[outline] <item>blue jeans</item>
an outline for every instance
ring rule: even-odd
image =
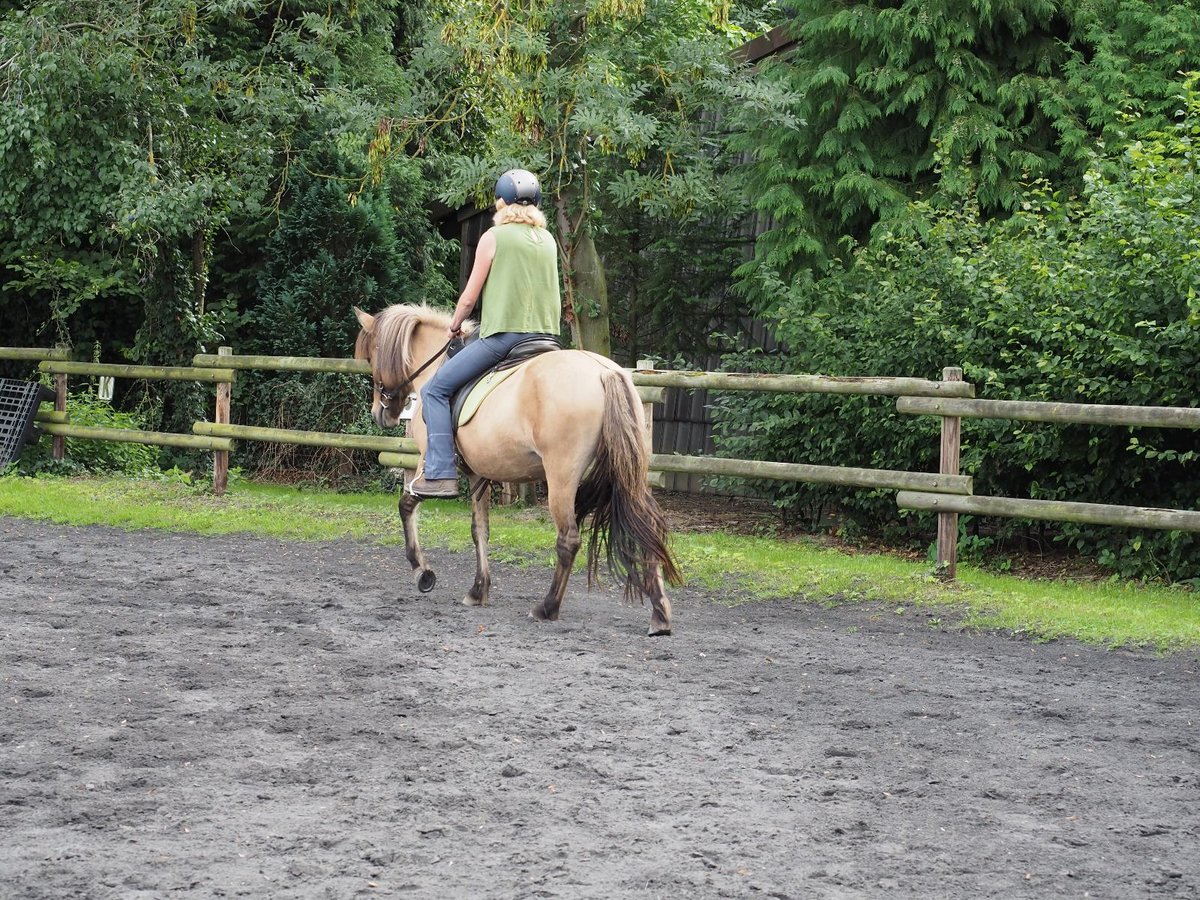
[[[450,404],[453,395],[468,382],[495,366],[520,340],[541,335],[506,332],[491,335],[468,343],[453,357],[443,364],[421,390],[422,412],[427,431],[424,475],[425,479],[445,479],[458,477],[454,457],[454,438]]]

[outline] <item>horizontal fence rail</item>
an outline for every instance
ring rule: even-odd
[[[419,465],[420,457],[414,448],[413,452],[379,452],[378,461],[381,466],[392,468],[398,468],[410,470],[416,470]]]
[[[193,357],[193,367],[213,367],[243,370],[289,371],[294,372],[350,374],[371,376],[371,366],[367,361],[343,358],[330,358],[252,355],[227,355],[199,354]]]
[[[328,373],[361,375],[369,378],[373,372],[368,361],[354,359],[252,355],[225,355],[199,354],[193,357],[193,366],[217,366],[240,370],[284,371],[298,373]],[[643,403],[663,402],[665,388],[639,384],[635,375],[639,396]]]
[[[758,391],[796,393],[817,393],[850,395],[974,397],[974,385],[968,382],[933,381],[923,379],[899,377],[845,377],[794,374],[764,375],[731,373],[645,370],[633,370],[634,383],[639,386],[740,391]]]
[[[166,432],[155,432],[132,429],[55,423],[57,422],[39,422],[37,426],[48,434],[79,439],[134,443],[195,449],[210,451],[231,451],[233,442],[227,438],[189,435]]]
[[[1004,517],[1169,530],[1200,532],[1200,512],[1091,503],[979,496],[968,497],[921,492],[902,491],[897,494],[897,503],[900,508]]]
[[[234,439],[308,446],[330,447],[338,449],[415,453],[417,448],[416,441],[410,438],[309,431],[204,422],[195,422],[191,428],[196,435],[208,435]]]
[[[969,476],[932,474],[904,471],[744,460],[727,458],[652,454],[650,466],[652,470],[756,479],[832,484],[854,487],[900,490],[904,489],[959,494],[971,494],[973,481]]]
[[[0,347],[0,359],[19,361],[30,361],[39,362],[45,360],[65,360],[69,358],[69,351],[62,348],[26,348]]]
[[[91,363],[63,361],[45,361],[38,366],[41,371],[53,374],[99,376],[103,377],[206,382],[232,382],[236,375],[230,367],[220,368],[155,366]]]
[[[1200,408],[1082,404],[1034,401],[933,399],[917,397],[901,397],[896,402],[897,412],[908,414],[949,416],[965,418],[982,418],[1065,424],[1084,424],[1108,426],[1129,426],[1200,429]]]

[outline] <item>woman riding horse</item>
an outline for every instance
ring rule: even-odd
[[[456,496],[455,441],[471,481],[472,534],[477,564],[475,580],[462,602],[473,607],[487,605],[490,593],[488,483],[546,483],[548,508],[556,527],[555,569],[548,592],[529,612],[539,620],[557,620],[581,540],[580,525],[588,521],[587,566],[589,585],[597,575],[599,558],[606,557],[610,571],[624,582],[627,595],[651,601],[650,635],[670,635],[672,628],[671,606],[663,584],[682,581],[669,545],[668,525],[647,483],[651,447],[640,401],[630,374],[611,359],[583,350],[562,350],[533,356],[490,390],[485,401],[453,435],[448,400],[457,388],[492,366],[514,343],[531,336],[558,333],[560,317],[556,247],[536,206],[541,194],[535,177],[520,169],[503,174],[496,186],[496,225],[482,237],[473,271],[452,316],[422,304],[395,304],[373,315],[354,309],[362,328],[356,340],[355,358],[370,361],[372,372],[372,417],[382,429],[401,425],[404,400],[414,389],[420,394],[423,416],[408,423],[423,458],[423,476],[401,495],[399,509],[405,533],[405,552],[420,592],[431,592],[437,580],[418,539],[417,508],[425,497]],[[484,301],[480,339],[444,362],[448,340],[459,333],[482,290]]]
[[[457,337],[481,295],[484,301],[478,340],[471,342],[440,367],[421,392],[423,418],[428,432],[423,474],[409,485],[409,490],[418,498],[447,498],[459,495],[454,455],[454,439],[450,403],[456,391],[500,361],[514,345],[527,338],[560,333],[561,305],[556,245],[540,209],[541,191],[537,177],[528,171],[516,168],[504,173],[496,182],[494,226],[481,236],[469,280],[460,295],[448,331],[448,338]]]

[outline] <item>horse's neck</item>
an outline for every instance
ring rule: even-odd
[[[411,390],[419,394],[421,387],[431,379],[447,359],[444,354],[439,353],[443,348],[445,341],[439,333],[434,333],[434,329],[427,327],[418,329],[412,343],[411,366],[412,373],[429,362],[427,367],[413,380]]]

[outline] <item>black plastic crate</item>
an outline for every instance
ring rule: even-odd
[[[40,402],[55,400],[55,392],[38,383],[11,379],[0,379],[0,468],[16,460],[26,443],[35,439],[39,433],[34,427],[34,421]]]

